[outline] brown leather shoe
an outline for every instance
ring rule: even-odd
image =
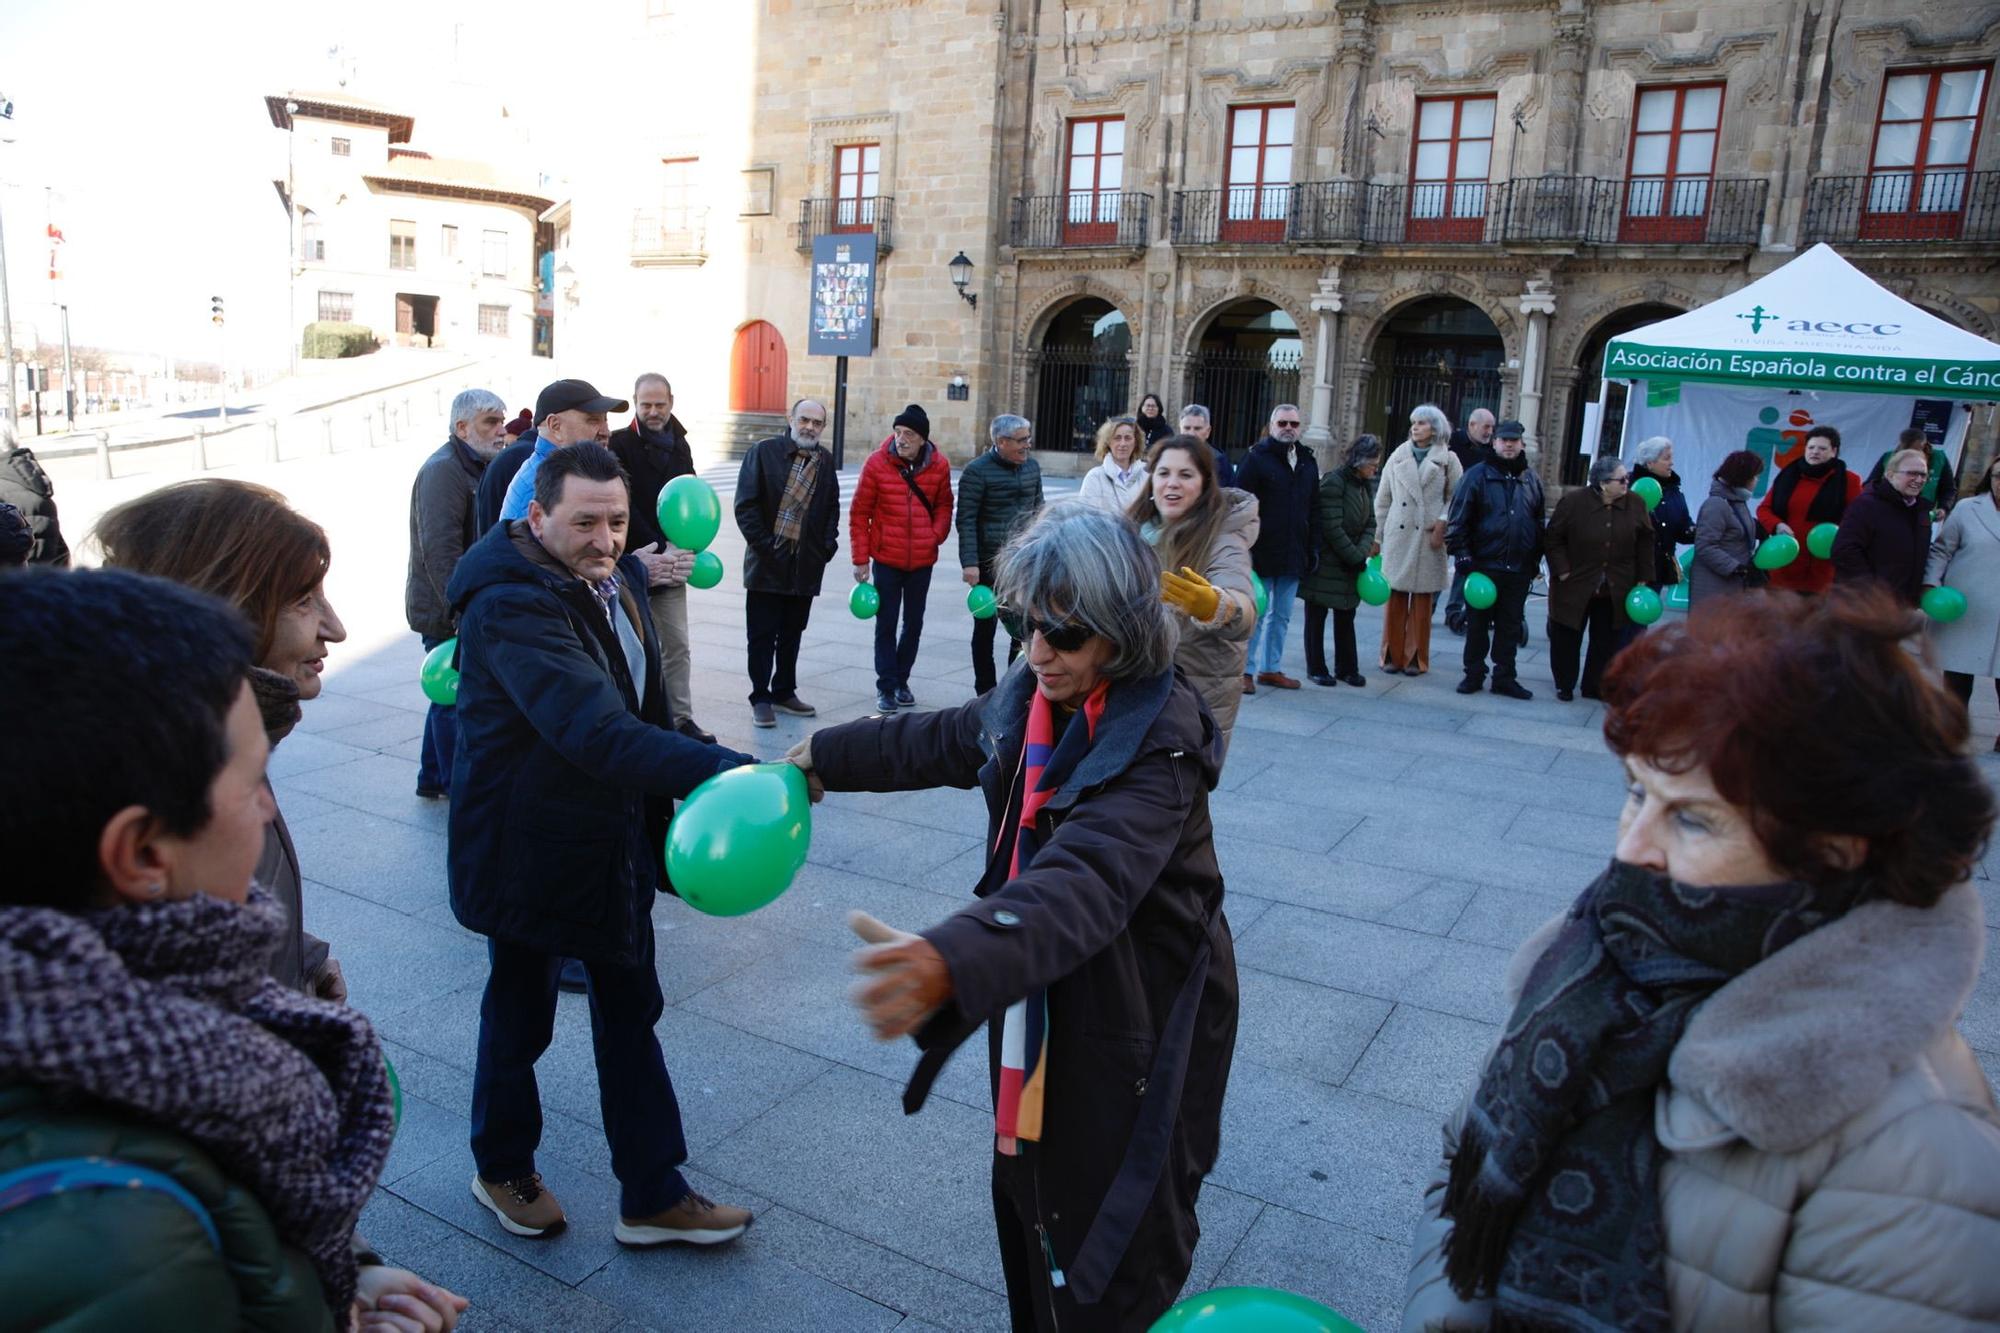
[[[1243,676],[1243,693],[1247,695],[1253,695],[1257,692],[1254,678],[1250,673],[1246,672]]]
[[[506,1182],[489,1182],[475,1172],[471,1187],[474,1198],[492,1211],[505,1230],[517,1236],[537,1238],[552,1234],[563,1229],[566,1220],[562,1209],[554,1197],[543,1185],[539,1173]]]
[[[1301,682],[1278,671],[1259,673],[1256,678],[1258,683],[1266,684],[1280,689],[1295,690],[1301,688]]]
[[[692,1191],[672,1208],[646,1218],[620,1218],[614,1229],[615,1240],[627,1246],[652,1246],[675,1242],[703,1245],[719,1244],[740,1237],[754,1219],[750,1210],[726,1204],[718,1204]]]

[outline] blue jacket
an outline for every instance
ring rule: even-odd
[[[1447,520],[1446,548],[1459,564],[1482,573],[1534,574],[1539,567],[1544,547],[1544,494],[1542,484],[1532,467],[1525,467],[1517,474],[1501,470],[1490,457],[1464,472]]]
[[[1252,447],[1236,474],[1235,487],[1257,497],[1261,531],[1251,550],[1253,570],[1262,577],[1303,577],[1317,564],[1319,471],[1313,453],[1302,441],[1295,445],[1296,463],[1287,467],[1284,446],[1267,436]]]
[[[451,901],[457,920],[471,931],[556,954],[621,964],[635,961],[655,893],[665,890],[664,837],[673,801],[719,771],[754,762],[750,755],[698,743],[672,729],[659,682],[660,650],[648,607],[644,566],[631,554],[620,560],[620,614],[634,616],[645,650],[645,678],[635,689],[619,639],[589,587],[543,551],[522,523],[501,523],[488,530],[461,559],[446,591],[459,616],[458,746],[454,763],[448,858]]]

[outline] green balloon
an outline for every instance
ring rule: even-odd
[[[656,511],[661,528],[670,543],[684,550],[703,551],[713,542],[720,528],[722,508],[714,487],[697,476],[685,475],[671,480],[661,492]]]
[[[1367,569],[1379,571],[1382,567],[1382,556],[1379,552],[1368,557],[1366,564]]]
[[[1788,534],[1776,534],[1760,543],[1753,556],[1753,563],[1759,569],[1769,571],[1790,565],[1798,558],[1800,547],[1796,539]]]
[[[1215,1289],[1183,1299],[1151,1326],[1151,1333],[1176,1333],[1185,1329],[1197,1333],[1362,1333],[1360,1327],[1326,1306],[1294,1293],[1259,1287],[1232,1287]]]
[[[392,1095],[393,1127],[399,1131],[403,1115],[403,1095],[399,1078],[393,1064],[385,1053],[383,1060],[387,1082]]]
[[[1678,562],[1683,574],[1683,582],[1691,571],[1695,556],[1695,548],[1691,545],[1678,556]]]
[[[697,554],[691,571],[688,577],[688,584],[699,589],[707,589],[716,586],[723,577],[724,567],[719,557],[711,551],[703,550]]]
[[[1357,592],[1361,600],[1372,606],[1379,606],[1385,604],[1391,596],[1391,589],[1385,577],[1373,568],[1367,568],[1357,577],[1356,586]]]
[[[1253,571],[1251,578],[1254,604],[1257,615],[1261,619],[1268,613],[1269,601],[1269,594],[1266,586],[1260,576]]]
[[[1479,572],[1474,572],[1468,577],[1464,586],[1464,597],[1467,605],[1476,609],[1487,609],[1494,605],[1497,600],[1497,587],[1489,576]]]
[[[806,860],[811,836],[811,816],[803,773],[792,764],[779,762],[745,766],[722,772],[700,784],[675,811],[668,829],[665,866],[676,893],[694,909],[713,916],[738,916],[754,910],[782,895]]]
[[[1830,522],[1824,522],[1815,526],[1809,531],[1805,545],[1810,554],[1822,560],[1831,558],[1833,546],[1838,534],[1838,524]]]
[[[1631,492],[1640,496],[1648,512],[1656,509],[1663,497],[1663,490],[1659,481],[1655,477],[1645,476],[1632,483]]]
[[[1926,590],[1921,597],[1921,608],[1927,616],[1941,623],[1949,623],[1957,620],[1965,614],[1968,607],[1967,600],[1962,592],[1950,586],[1940,585]]]
[[[870,583],[862,582],[856,584],[850,593],[849,604],[850,610],[855,617],[866,620],[876,616],[880,606],[880,596],[878,590]]]
[[[971,587],[966,598],[968,609],[975,619],[990,619],[996,614],[997,602],[993,590],[985,585],[981,584]]]
[[[455,636],[441,643],[426,656],[420,670],[420,684],[425,697],[433,703],[443,706],[455,706],[461,674],[452,664],[457,650],[458,641]]]
[[[1664,612],[1664,603],[1659,593],[1643,584],[1631,589],[1625,600],[1625,609],[1629,618],[1638,625],[1649,625],[1659,620]]]

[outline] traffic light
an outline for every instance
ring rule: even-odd
[[[220,326],[224,324],[224,302],[222,296],[216,295],[211,297],[211,319],[213,324]]]

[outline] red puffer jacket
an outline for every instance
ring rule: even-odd
[[[950,533],[953,505],[950,464],[939,449],[927,442],[917,461],[913,478],[907,482],[892,437],[866,459],[851,503],[850,518],[852,560],[858,565],[875,559],[897,570],[912,570],[934,566],[939,546]],[[928,512],[917,491],[931,504]]]

